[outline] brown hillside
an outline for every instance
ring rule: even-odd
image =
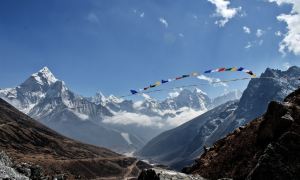
[[[185,168],[183,171],[193,174],[197,174],[210,179],[226,178],[241,179],[270,179],[274,180],[278,179],[300,179],[300,89],[299,89],[288,96],[282,103],[274,102],[270,103],[267,111],[264,116],[255,120],[243,127],[237,129],[225,138],[218,141],[205,153],[200,157],[192,167]]]
[[[33,164],[40,165],[44,171],[45,175],[51,176],[59,174],[64,174],[70,179],[76,178],[87,179],[105,178],[120,179],[127,177],[134,177],[138,175],[139,171],[139,167],[146,166],[145,164],[133,158],[126,157],[113,152],[107,149],[85,144],[65,137],[50,129],[19,111],[1,99],[0,100],[0,150],[4,151],[17,163],[25,162]]]

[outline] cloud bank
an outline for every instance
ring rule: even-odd
[[[156,116],[149,116],[135,113],[125,112],[120,112],[116,113],[113,117],[106,117],[103,121],[103,123],[112,124],[131,125],[135,125],[141,127],[146,127],[167,128],[173,128],[178,126],[193,119],[198,116],[204,113],[206,111],[196,111],[192,109],[187,108],[183,108],[179,111],[182,112],[175,117],[164,118]]]
[[[279,50],[282,54],[286,55],[286,52],[292,53],[296,55],[300,55],[300,4],[299,0],[269,0],[269,2],[273,2],[277,3],[278,6],[286,4],[288,4],[292,5],[292,9],[290,13],[288,14],[280,14],[277,18],[278,20],[286,23],[287,25],[287,32],[288,33],[284,34],[283,39],[279,45]]]
[[[214,78],[208,77],[204,75],[200,75],[196,77],[201,80],[208,81],[209,83],[210,84],[214,86],[223,86],[227,87],[228,85],[226,83],[222,82],[221,81],[219,78]]]
[[[215,16],[220,17],[221,17],[221,19],[216,21],[215,23],[220,27],[224,27],[227,22],[238,14],[239,10],[240,12],[242,8],[241,7],[235,8],[231,8],[229,7],[230,3],[230,1],[226,0],[208,0],[208,1],[216,6],[216,9]]]

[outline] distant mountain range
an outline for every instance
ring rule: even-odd
[[[230,101],[215,108],[178,127],[162,133],[149,142],[139,151],[136,154],[141,157],[159,163],[170,166],[176,169],[180,169],[192,163],[203,151],[203,147],[212,145],[217,140],[225,136],[238,127],[246,124],[255,118],[260,116],[265,112],[270,101],[281,101],[290,93],[299,87],[300,83],[298,79],[300,76],[300,68],[294,66],[285,71],[269,69],[262,73],[260,78],[252,79],[249,83],[240,100]]]
[[[10,88],[0,89],[0,97],[31,117],[36,119],[51,128],[69,137],[79,140],[83,142],[106,147],[121,153],[130,153],[140,148],[152,138],[164,131],[177,126],[229,100],[239,99],[241,94],[239,91],[230,92],[214,99],[209,98],[204,92],[199,89],[190,90],[184,89],[174,93],[175,95],[168,97],[164,101],[159,101],[146,95],[144,100],[135,102],[118,98],[112,95],[107,97],[98,92],[94,97],[84,97],[79,95],[68,89],[64,82],[57,79],[47,67],[44,68],[33,74],[21,84],[14,88]]]
[[[7,101],[21,111],[38,120],[45,124],[49,127],[69,137],[88,143],[102,146],[121,151],[124,149],[130,149],[131,144],[128,144],[122,136],[122,132],[102,126],[99,124],[104,116],[112,116],[112,113],[105,107],[101,105],[97,105],[78,95],[77,95],[68,89],[63,81],[57,80],[47,67],[32,75],[23,83],[15,88],[11,88],[0,90],[0,97]],[[135,142],[135,144],[141,146],[143,143],[133,136],[131,136],[131,141]]]

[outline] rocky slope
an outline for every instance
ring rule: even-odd
[[[192,163],[194,159],[202,153],[204,146],[209,146],[217,140],[225,136],[238,127],[244,125],[257,117],[262,115],[266,110],[269,102],[273,100],[281,101],[290,93],[296,89],[300,84],[297,78],[300,77],[300,68],[294,66],[286,71],[274,70],[268,68],[261,76],[261,78],[253,79],[250,81],[240,100],[240,101],[226,103],[205,113],[186,123],[174,129],[165,132],[154,138],[143,147],[137,154],[143,158],[167,165],[178,170]]]
[[[29,180],[29,177],[25,177],[27,176],[21,174],[18,172],[13,168],[12,169],[13,164],[8,156],[2,151],[1,153],[0,151],[0,179],[7,179],[12,178],[10,179],[25,180]]]
[[[113,152],[107,149],[81,143],[70,139],[63,136],[48,128],[19,111],[1,99],[0,100],[0,150],[4,151],[12,158],[15,165],[25,162],[29,165],[29,170],[31,166],[37,165],[41,166],[43,176],[49,176],[51,177],[62,174],[66,177],[73,178],[91,179],[96,178],[112,178],[110,177],[119,178],[132,177],[137,176],[140,167],[147,165],[133,158],[129,158]],[[20,170],[25,168],[19,167]]]
[[[174,171],[164,169],[160,168],[153,168],[149,169],[146,169],[141,172],[138,178],[138,180],[204,180],[206,179],[198,175],[189,175],[182,173]]]
[[[268,106],[267,112],[261,117],[254,120],[245,126],[239,128],[225,138],[218,141],[201,156],[192,167],[186,168],[183,171],[193,174],[197,174],[210,179],[226,178],[241,179],[279,179],[300,179],[300,88],[292,93],[282,102],[278,102],[272,101]]]

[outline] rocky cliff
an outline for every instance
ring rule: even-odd
[[[197,174],[210,179],[228,178],[239,179],[300,179],[300,88],[285,98],[284,102],[270,102],[266,113],[261,117],[256,119],[242,127],[238,128],[232,133],[228,135],[224,138],[218,141],[211,147],[206,149],[199,159],[197,159],[194,165],[183,170],[184,172],[192,174]]]

